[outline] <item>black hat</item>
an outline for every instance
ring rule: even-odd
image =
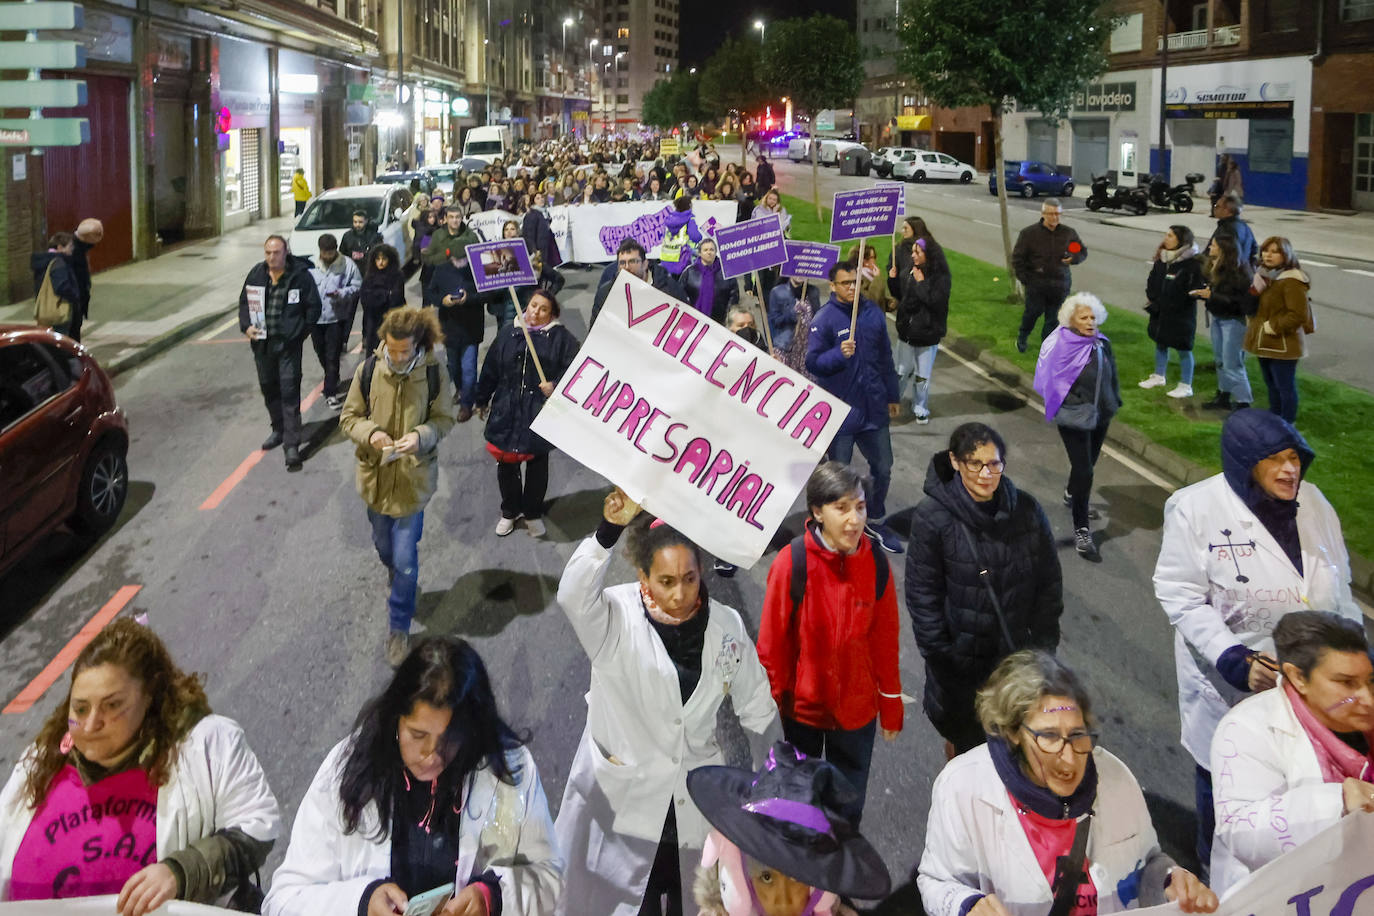
[[[830,762],[806,757],[785,742],[777,742],[758,774],[739,768],[720,766],[699,767],[687,774],[688,793],[711,825],[742,851],[758,861],[812,887],[839,895],[872,900],[889,895],[892,881],[882,859],[844,811],[858,804],[858,792]]]

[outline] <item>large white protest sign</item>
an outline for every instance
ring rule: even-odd
[[[849,406],[691,307],[622,271],[617,277],[595,326],[531,428],[585,466],[611,479],[630,496],[717,557],[746,568],[758,560],[850,410]]]
[[[1229,893],[1217,912],[1217,916],[1371,916],[1374,912],[1374,814],[1355,812],[1310,840],[1264,866]],[[1142,916],[1177,916],[1179,909],[1172,904],[1134,911]]]
[[[559,243],[565,259],[586,263],[614,261],[619,244],[627,237],[633,237],[644,246],[650,258],[657,258],[664,235],[664,222],[674,208],[672,202],[656,201],[585,204],[571,207],[571,256]],[[735,201],[693,201],[692,215],[703,236],[713,236],[718,228],[735,224],[738,212]]]

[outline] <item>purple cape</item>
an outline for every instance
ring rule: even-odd
[[[1085,337],[1064,326],[1059,326],[1045,341],[1040,350],[1035,372],[1033,387],[1044,399],[1046,420],[1051,421],[1059,410],[1069,390],[1087,364],[1097,340],[1108,340],[1099,331],[1092,337]]]

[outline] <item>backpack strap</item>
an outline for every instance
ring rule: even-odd
[[[875,568],[875,602],[882,599],[887,589],[891,574],[890,565],[878,539],[874,535],[865,533],[865,535],[869,540]]]
[[[426,372],[428,392],[428,397],[426,403],[426,420],[428,419],[430,406],[439,395],[440,389],[439,365],[432,363],[427,366]]]
[[[364,401],[366,415],[370,416],[371,408],[370,395],[376,362],[375,352],[367,355],[364,360],[362,372],[359,380],[361,393]]]
[[[806,531],[804,526],[802,532],[790,542],[791,556],[791,570],[789,594],[794,618],[799,609],[805,592],[807,577],[807,557],[805,541]]]

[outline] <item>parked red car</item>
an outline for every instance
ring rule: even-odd
[[[32,326],[0,325],[0,574],[14,565],[28,549],[61,524],[68,523],[83,533],[98,535],[114,524],[124,505],[128,488],[127,450],[128,432],[124,412],[117,406],[112,382],[84,347],[64,335]]]

